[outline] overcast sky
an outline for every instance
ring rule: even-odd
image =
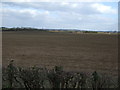
[[[2,26],[9,27],[25,27],[44,28],[50,28],[71,29],[90,30],[118,30],[118,3],[116,2],[2,2]]]

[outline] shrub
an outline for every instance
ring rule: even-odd
[[[112,77],[110,77],[106,75],[102,75],[97,73],[96,71],[94,72],[90,75],[84,74],[86,73],[74,72],[65,72],[62,67],[63,66],[56,66],[51,70],[46,69],[48,68],[40,68],[35,66],[33,67],[26,68],[16,67],[13,63],[13,59],[6,68],[4,66],[3,69],[3,88],[23,88],[27,89],[38,88],[60,88],[58,89],[65,88],[76,88],[81,90],[85,88],[92,88],[92,90],[98,90],[104,88],[117,88],[118,84],[113,81]]]

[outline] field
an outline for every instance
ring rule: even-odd
[[[5,31],[7,32],[3,32],[2,37],[2,55],[2,59],[3,66],[6,66],[12,58],[14,60],[16,65],[19,66],[25,67],[37,65],[36,66],[51,68],[55,66],[63,66],[63,68],[67,71],[73,71],[90,72],[97,71],[102,73],[106,73],[112,75],[117,76],[118,66],[117,67],[118,61],[118,51],[117,53],[118,48],[117,39],[117,35],[113,34],[86,34],[64,33],[55,33],[34,31],[28,32],[29,31],[24,32],[20,31],[16,32],[13,31],[9,32]]]

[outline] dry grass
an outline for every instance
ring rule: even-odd
[[[5,66],[8,64],[9,60],[14,59],[15,62],[17,66],[21,66],[26,67],[35,65],[38,66],[44,66],[48,68],[51,68],[57,65],[62,66],[63,66],[66,71],[77,71],[92,72],[96,70],[96,71],[109,74],[112,75],[117,75],[117,71],[118,65],[117,67],[118,59],[118,54],[117,50],[118,48],[117,39],[117,35],[109,34],[111,35],[103,34],[81,34],[63,33],[59,33],[41,32],[3,32],[3,58],[3,66]]]

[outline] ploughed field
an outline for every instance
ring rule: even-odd
[[[3,66],[9,65],[8,64],[11,59],[14,60],[15,64],[18,66],[27,67],[36,65],[37,66],[51,68],[55,66],[63,66],[63,68],[67,71],[73,71],[88,72],[92,72],[96,70],[96,71],[109,74],[112,75],[117,75],[118,63],[118,51],[117,53],[118,48],[117,39],[117,35],[113,34],[83,34],[63,33],[55,33],[45,32],[33,31],[27,32],[29,31],[24,32],[20,31],[16,32],[11,31],[9,32],[5,31],[7,32],[3,32],[2,37],[2,48],[2,60]]]

